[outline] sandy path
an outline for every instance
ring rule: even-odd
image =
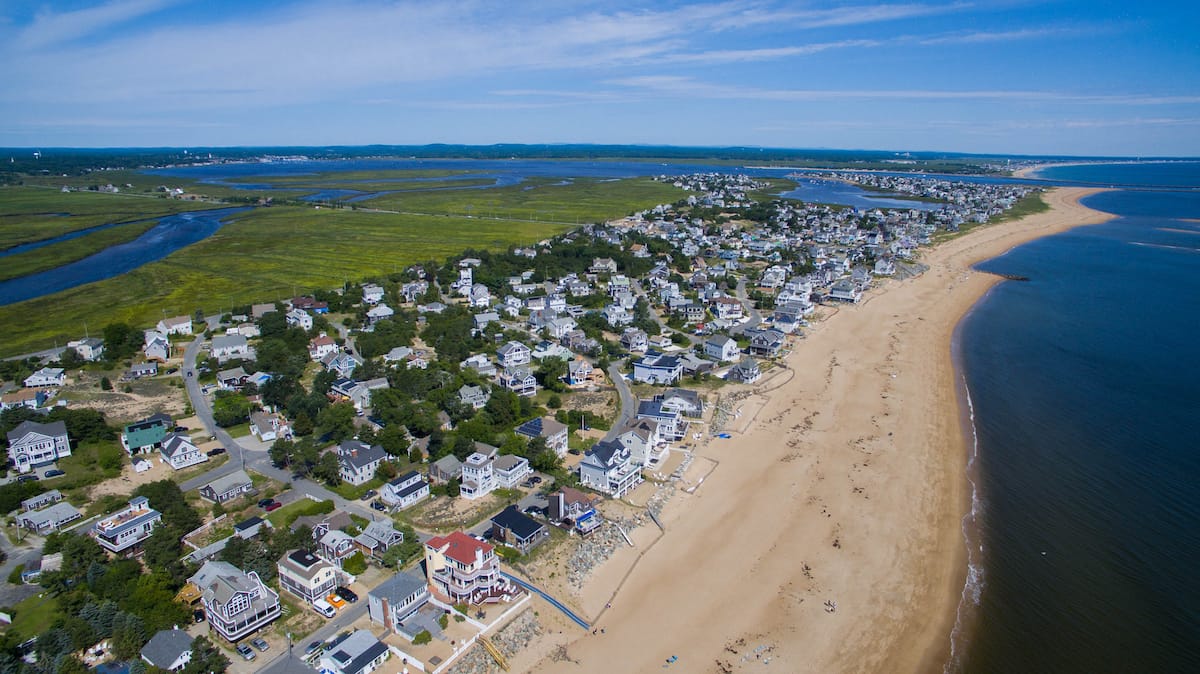
[[[671,654],[680,659],[668,668],[687,672],[763,670],[762,660],[770,659],[770,671],[805,672],[880,671],[940,671],[945,661],[966,565],[960,522],[969,501],[965,476],[965,444],[949,343],[958,320],[998,279],[969,267],[1027,240],[1108,218],[1078,205],[1078,199],[1096,190],[1060,189],[1046,195],[1052,211],[1014,222],[979,229],[924,253],[929,272],[871,293],[861,306],[844,308],[813,328],[788,359],[796,375],[772,393],[744,435],[707,445],[699,451],[721,463],[695,494],[678,494],[667,509],[668,532],[644,555],[598,623],[605,635],[581,635],[567,648],[574,663],[543,661],[534,668],[540,672],[644,672],[661,670]],[[836,601],[835,612],[826,610],[825,601]]]

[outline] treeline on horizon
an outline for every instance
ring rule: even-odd
[[[987,155],[939,152],[902,152],[871,150],[793,149],[746,147],[694,147],[639,145],[551,144],[506,144],[486,145],[431,144],[425,145],[301,146],[150,148],[0,148],[0,160],[7,155],[9,161],[0,168],[0,173],[22,175],[45,173],[76,175],[100,169],[130,169],[229,161],[242,161],[271,156],[304,156],[314,159],[409,158],[426,159],[662,159],[692,161],[729,161],[773,163],[793,162],[811,167],[819,165],[833,167],[871,165],[898,160],[909,160],[920,163],[959,163],[976,166],[987,161],[1075,159],[1079,157],[1049,156]],[[1089,159],[1121,159],[1115,157]]]

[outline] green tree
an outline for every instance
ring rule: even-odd
[[[192,658],[182,671],[182,674],[221,674],[227,671],[230,661],[212,642],[206,635],[199,635],[192,641]]]
[[[346,402],[331,405],[320,412],[317,418],[317,428],[321,435],[328,435],[333,442],[340,442],[354,434],[354,422],[356,411],[352,403]]]
[[[364,557],[361,551],[357,551],[343,561],[343,569],[348,573],[352,575],[360,575],[366,571],[367,565]]]
[[[107,376],[103,376],[100,381],[100,386],[101,390],[106,391],[112,391],[113,387],[110,380]]]
[[[337,455],[334,452],[330,451],[321,455],[319,460],[316,466],[313,470],[313,475],[322,480],[332,487],[341,484],[340,466]]]
[[[461,492],[461,486],[458,478],[453,478],[447,482],[447,495],[452,498],[458,498]]]

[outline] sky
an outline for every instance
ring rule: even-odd
[[[547,0],[465,1],[349,0],[3,0],[0,14],[0,147],[142,147],[405,144],[581,143],[863,149],[1051,155],[1200,156],[1200,3],[1175,1],[1113,2],[1106,0],[827,1],[719,0],[714,2]]]

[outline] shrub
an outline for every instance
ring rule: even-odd
[[[443,630],[447,628],[449,623],[448,614],[444,613],[438,618],[438,624]]]
[[[101,390],[108,391],[112,391],[113,387],[111,381],[107,376],[103,376],[100,381],[100,386]]]
[[[24,564],[18,564],[10,573],[7,579],[10,584],[17,585],[23,584],[22,583],[21,575],[24,570]]]
[[[413,642],[414,645],[422,645],[430,643],[432,639],[431,633],[427,630],[423,630],[414,637]]]
[[[343,562],[343,569],[348,573],[352,575],[360,575],[366,571],[367,565],[364,557],[361,551],[357,551]]]

